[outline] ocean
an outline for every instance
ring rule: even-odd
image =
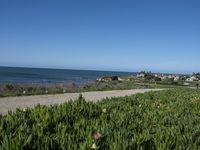
[[[68,84],[73,84],[71,83],[80,84],[78,85],[83,84],[95,82],[96,79],[105,76],[119,76],[134,75],[137,73],[129,72],[120,72],[104,71],[100,71],[80,70],[60,69],[49,69],[33,68],[29,68],[9,67],[0,67],[0,84],[9,84],[7,83],[16,84],[61,84],[59,83]]]

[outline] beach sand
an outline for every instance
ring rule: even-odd
[[[61,104],[70,100],[76,100],[81,93],[86,100],[87,101],[91,101],[95,102],[104,98],[109,97],[107,98],[114,97],[129,96],[134,94],[147,92],[152,91],[157,91],[161,89],[133,89],[131,90],[123,90],[103,91],[88,92],[78,93],[67,93],[63,94],[47,95],[42,95],[28,96],[12,97],[8,97],[0,98],[0,114],[2,114],[4,115],[8,113],[8,111],[15,111],[17,107],[18,108],[24,108],[29,107],[33,108],[35,106],[39,104],[42,105],[46,105]]]

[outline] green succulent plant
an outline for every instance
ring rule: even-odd
[[[116,149],[114,150],[131,149],[161,150],[170,149],[200,149],[200,93],[198,90],[190,89],[174,89],[172,90],[167,90],[134,95],[125,97],[105,99],[96,103],[90,102],[86,102],[84,98],[80,95],[78,100],[74,101],[70,101],[61,105],[45,106],[41,106],[39,105],[32,109],[17,109],[15,113],[10,112],[4,116],[0,115],[0,149],[7,149],[11,150],[22,149],[85,149]],[[93,136],[97,133],[98,136]]]

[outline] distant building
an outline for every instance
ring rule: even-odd
[[[174,79],[174,81],[177,81],[181,78],[179,76],[175,76]]]
[[[141,73],[137,74],[137,77],[145,77],[145,74],[144,73]]]
[[[119,77],[117,76],[107,76],[109,77],[105,77],[96,79],[97,82],[105,82],[114,81],[118,81],[119,79]]]
[[[169,77],[165,76],[161,76],[160,78],[163,80]]]
[[[199,81],[199,79],[194,76],[191,77],[186,79],[186,81],[191,82],[195,81]]]
[[[118,76],[118,81],[125,81],[125,79],[123,79],[119,77]]]
[[[172,75],[168,75],[169,80],[170,79],[174,77]]]

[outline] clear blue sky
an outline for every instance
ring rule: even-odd
[[[104,70],[134,71],[147,70],[166,72],[187,72],[200,71],[200,0],[78,0],[0,0],[0,66],[15,66],[38,67],[61,68]]]

